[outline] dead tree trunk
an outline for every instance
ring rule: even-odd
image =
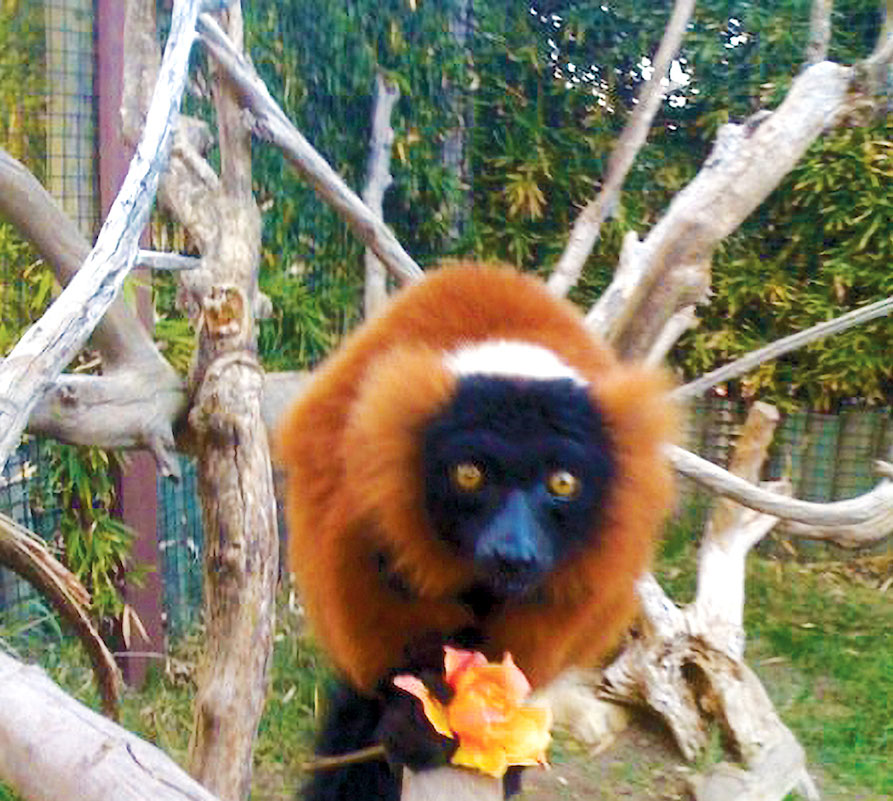
[[[790,730],[780,720],[756,675],[743,663],[744,645],[743,617],[745,560],[749,550],[769,532],[779,518],[747,509],[720,498],[709,521],[699,556],[697,600],[683,610],[676,607],[650,575],[639,582],[642,611],[641,634],[604,673],[603,690],[609,698],[643,701],[665,719],[684,755],[692,760],[705,746],[709,719],[724,728],[732,750],[740,755],[746,769],[726,764],[716,766],[692,782],[696,801],[720,801],[724,799],[780,799],[797,786],[810,799],[818,797],[805,766],[805,753]],[[731,469],[734,474],[756,482],[779,416],[774,407],[758,403],[753,406],[739,440]]]
[[[256,353],[255,311],[261,307],[257,285],[260,247],[260,214],[251,191],[250,133],[235,91],[224,75],[218,73],[212,82],[221,160],[219,177],[204,159],[209,130],[201,123],[185,118],[178,131],[170,168],[160,188],[160,199],[187,229],[203,255],[200,268],[179,274],[198,337],[198,352],[191,378],[190,447],[197,457],[200,495],[205,533],[205,595],[206,647],[199,667],[194,729],[190,744],[190,764],[193,775],[219,797],[233,801],[246,798],[250,790],[253,746],[265,698],[274,624],[276,582],[278,578],[278,536],[267,433],[261,411],[265,378]],[[128,90],[124,102],[125,134],[138,124],[146,85],[154,81],[155,37],[154,1],[133,0],[128,6]],[[242,50],[242,17],[239,3],[233,3],[219,18],[236,50]]]

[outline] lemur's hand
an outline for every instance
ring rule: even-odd
[[[422,704],[417,698],[396,688],[388,692],[386,705],[376,732],[378,741],[384,745],[388,761],[393,767],[406,766],[416,771],[447,765],[458,747],[458,741],[437,732],[425,715]],[[431,671],[423,671],[417,676],[440,702],[447,703],[453,695],[442,674]]]

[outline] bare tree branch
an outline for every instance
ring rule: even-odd
[[[857,548],[876,543],[893,533],[893,504],[876,516],[862,523],[833,526],[814,526],[787,520],[781,522],[779,530],[789,535],[809,539],[831,542],[846,548]],[[893,479],[893,466],[888,462],[876,462],[877,472],[888,479]],[[893,462],[893,450],[889,457]]]
[[[777,517],[755,512],[723,497],[717,497],[706,526],[698,554],[698,578],[696,599],[688,610],[696,624],[709,640],[712,646],[738,660],[743,657],[744,645],[743,619],[746,557],[752,547],[765,537],[778,521]],[[756,483],[780,418],[778,411],[774,406],[760,402],[752,404],[738,437],[729,468],[729,473],[752,483]]]
[[[698,325],[695,305],[690,305],[684,307],[673,315],[666,323],[663,329],[657,337],[642,362],[648,366],[657,366],[663,364],[666,358],[679,338],[688,330]]]
[[[397,85],[386,80],[379,71],[376,75],[372,119],[372,130],[367,171],[367,181],[361,195],[362,199],[374,214],[383,219],[383,197],[393,180],[390,173],[391,153],[394,137],[391,119],[392,112],[400,97],[400,91]],[[365,264],[364,307],[366,319],[371,318],[387,301],[387,275],[384,267],[372,249],[367,247],[364,258]]]
[[[204,527],[216,535],[208,540],[205,556],[205,617],[208,632],[198,670],[194,721],[189,748],[190,771],[206,786],[228,799],[247,798],[250,789],[253,747],[266,693],[275,615],[275,591],[278,572],[278,539],[268,442],[261,411],[265,380],[256,352],[256,310],[264,304],[257,285],[262,220],[251,190],[250,116],[241,108],[235,85],[219,64],[213,64],[212,90],[220,154],[219,177],[204,156],[210,140],[206,126],[185,119],[175,138],[170,167],[158,195],[189,233],[202,255],[201,268],[178,274],[199,339],[191,380],[187,435],[190,448],[198,457],[198,477]],[[243,24],[240,4],[234,1],[220,16],[226,35],[214,19],[207,19],[241,58]],[[133,62],[125,79],[137,83],[153,79],[152,72]],[[145,29],[153,24],[149,14],[137,9],[128,15],[129,22]],[[132,5],[153,6],[152,0],[132,0]]]
[[[833,9],[833,0],[813,0],[810,19],[810,29],[809,42],[806,55],[806,64],[815,64],[827,58],[832,32],[831,17]]]
[[[90,600],[89,594],[81,582],[48,551],[43,541],[10,518],[0,512],[0,562],[31,583],[50,603],[63,619],[71,625],[90,657],[105,714],[112,719],[117,719],[121,677],[113,656],[95,628],[87,610]]]
[[[676,607],[650,573],[636,583],[642,610],[641,632],[603,673],[602,691],[611,699],[644,702],[666,720],[684,756],[693,760],[706,746],[709,720],[718,722],[744,767],[721,763],[691,781],[696,801],[754,800],[775,801],[784,798],[791,789],[799,788],[810,800],[819,796],[806,770],[805,752],[780,719],[759,680],[742,661],[744,645],[743,619],[745,559],[750,549],[772,528],[778,518],[754,513],[720,499],[709,522],[699,554],[698,586],[696,600],[684,609]],[[767,451],[779,415],[773,406],[753,404],[731,463],[737,478],[755,480]]]
[[[53,271],[61,285],[66,285],[77,272],[90,252],[90,245],[72,221],[28,169],[0,147],[0,214],[14,226],[19,234],[28,240]],[[166,364],[146,331],[123,300],[117,298],[92,333],[92,342],[101,351],[106,369],[114,369],[121,365],[150,364],[154,363],[160,367]]]
[[[187,410],[188,394],[184,383],[163,387],[146,375],[120,371],[110,376],[62,375],[33,411],[27,427],[28,433],[52,437],[71,444],[94,445],[108,449],[135,449],[149,446],[154,452],[152,432],[161,428],[182,430],[184,416]],[[261,413],[269,434],[275,431],[281,416],[305,387],[309,374],[302,372],[265,373]],[[178,475],[177,461],[170,452],[172,440],[161,443],[164,452],[157,453],[164,475]],[[181,438],[179,450],[189,450],[188,440]]]
[[[202,41],[224,70],[255,118],[254,128],[257,135],[280,147],[291,163],[327,203],[331,205],[351,227],[354,232],[402,282],[418,280],[423,276],[422,271],[406,252],[388,228],[343,181],[287,118],[247,60],[234,49],[231,42],[211,16],[203,15],[199,21]]]
[[[164,74],[170,79],[170,84],[159,84],[154,93],[145,132],[117,198],[90,254],[82,267],[37,324],[26,332],[0,367],[0,464],[5,463],[26,425],[30,412],[85,342],[113,301],[136,257],[139,236],[148,219],[161,171],[164,166],[186,79],[189,53],[195,37],[195,22],[202,5],[201,0],[181,0],[175,4],[170,37],[164,55]]]
[[[636,106],[615,145],[610,157],[602,189],[597,197],[589,202],[574,222],[567,245],[548,281],[549,289],[558,296],[565,296],[578,281],[586,261],[599,236],[601,224],[608,218],[617,201],[623,183],[638,154],[645,142],[653,120],[665,95],[671,65],[680,45],[695,5],[695,0],[676,0],[669,20],[653,63],[653,73],[641,88]]]
[[[878,102],[875,98],[853,90],[867,69],[868,62],[853,69],[822,61],[798,75],[783,103],[773,112],[761,112],[742,124],[722,126],[711,154],[695,179],[675,197],[663,218],[653,228],[642,243],[631,233],[626,237],[615,279],[587,315],[587,326],[607,339],[627,358],[641,358],[648,352],[668,319],[682,308],[702,301],[709,287],[711,254],[717,243],[737,227],[787,175],[813,141],[858,108]],[[885,48],[879,58],[887,58],[889,48]],[[764,158],[769,151],[773,159]]]
[[[680,400],[699,396],[708,389],[750,371],[757,366],[829,335],[841,332],[862,323],[893,313],[893,296],[854,310],[832,320],[821,323],[774,342],[764,347],[751,352],[728,364],[675,389],[672,394],[675,399]]]
[[[869,69],[886,66],[893,60],[893,2],[889,0],[882,0],[881,5],[883,20],[878,40],[874,51],[867,61]]]
[[[53,437],[66,443],[97,446],[108,449],[150,449],[163,476],[179,476],[179,467],[174,451],[175,444],[173,431],[186,412],[188,399],[185,384],[171,370],[171,381],[152,372],[121,369],[109,375],[95,376],[62,374],[34,408],[29,418],[27,429],[30,433]]]
[[[26,665],[0,651],[0,762],[0,778],[27,801],[54,801],[75,797],[80,801],[146,801],[219,801],[160,750],[76,701],[58,687],[39,667]]]
[[[888,518],[893,502],[893,481],[886,479],[881,481],[869,492],[851,499],[827,503],[818,503],[803,501],[763,489],[734,475],[710,462],[675,445],[666,445],[665,449],[666,455],[676,470],[703,485],[750,508],[791,521],[819,527],[837,527],[868,524],[876,527]],[[881,463],[881,471],[887,471],[890,467],[885,463]],[[883,538],[883,532],[876,529],[877,539]]]
[[[198,269],[202,263],[198,257],[140,249],[137,255],[136,266],[157,270],[174,271]]]

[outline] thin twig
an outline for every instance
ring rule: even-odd
[[[210,15],[202,15],[199,21],[200,34],[203,43],[222,68],[247,107],[255,117],[255,130],[258,135],[279,147],[289,161],[327,203],[331,205],[365,244],[370,247],[399,280],[405,282],[418,280],[424,276],[422,270],[409,255],[383,221],[377,217],[302,135],[271,96],[266,86],[246,59],[232,45],[225,33]]]
[[[302,769],[306,771],[318,771],[335,769],[343,766],[361,763],[385,758],[386,752],[383,745],[379,744],[335,756],[319,756],[302,764]]]
[[[758,365],[804,346],[809,343],[829,335],[841,332],[857,325],[886,315],[893,311],[893,296],[852,311],[832,320],[821,323],[774,342],[764,347],[747,354],[734,361],[676,389],[672,394],[675,399],[680,400],[698,396],[712,387],[748,372]]]
[[[574,223],[567,245],[548,281],[549,289],[558,296],[564,296],[578,281],[584,265],[598,238],[601,225],[611,212],[624,181],[635,159],[645,142],[654,117],[664,96],[666,82],[670,67],[680,45],[695,5],[695,0],[676,0],[674,7],[655,58],[651,77],[642,87],[637,103],[611,154],[603,186],[598,196],[587,204]]]

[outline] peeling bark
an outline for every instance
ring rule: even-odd
[[[254,739],[265,699],[275,616],[275,593],[278,576],[278,540],[271,467],[265,427],[259,412],[263,375],[253,354],[233,352],[217,357],[204,374],[189,419],[198,437],[198,480],[206,535],[205,576],[206,643],[199,668],[194,727],[190,748],[191,773],[221,798],[233,801],[247,798],[250,788]]]

